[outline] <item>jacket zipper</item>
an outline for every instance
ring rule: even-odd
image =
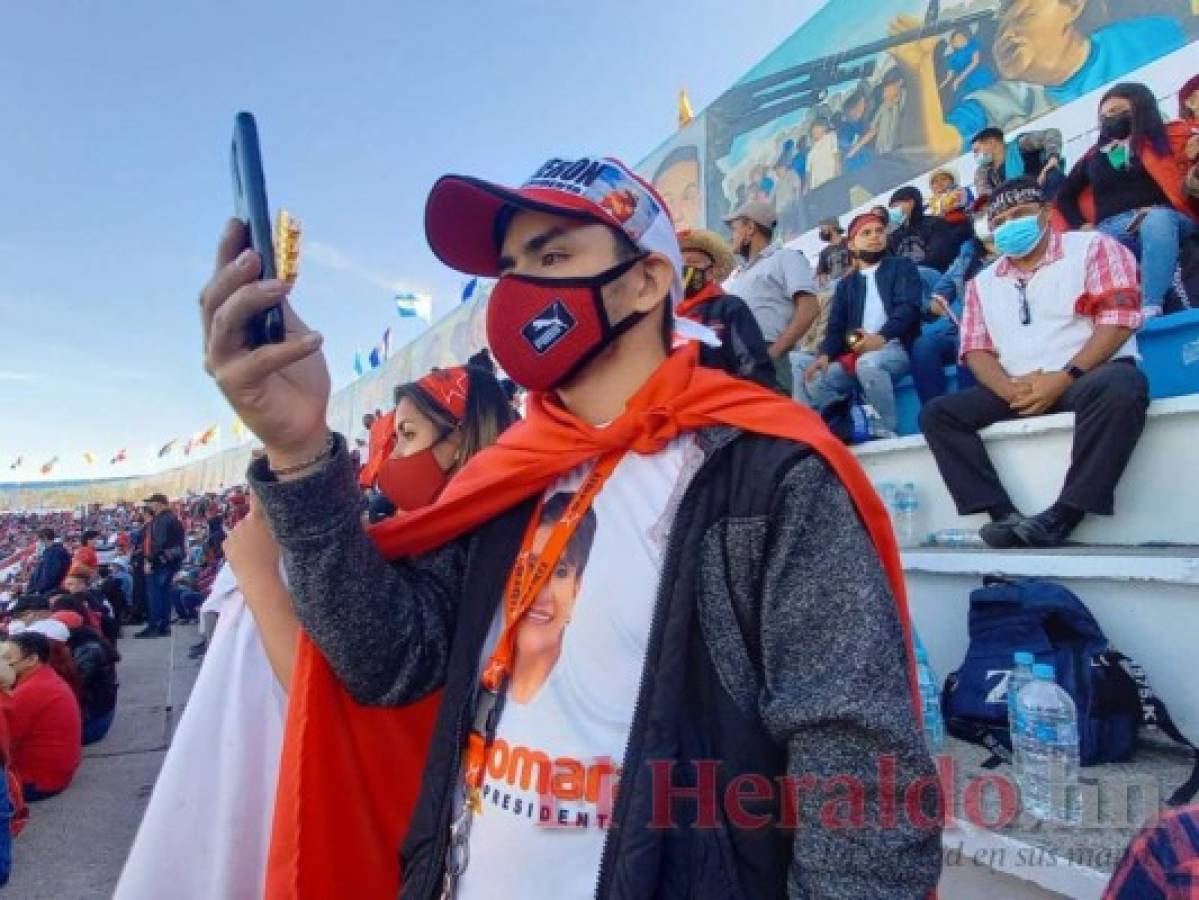
[[[455,727],[455,746],[452,758],[450,788],[443,798],[439,808],[437,829],[438,837],[429,872],[421,891],[421,896],[433,897],[438,882],[444,877],[446,857],[450,834],[450,823],[452,819],[452,807],[461,775],[461,751],[464,741],[462,727],[472,694],[468,690],[466,703],[460,705]],[[447,817],[447,810],[451,815]]]
[[[622,759],[622,774],[636,771],[636,766],[630,767],[629,753],[635,737],[644,731],[648,697],[649,672],[651,664],[656,662],[661,651],[664,609],[678,568],[682,527],[693,515],[693,493],[724,446],[713,451],[696,472],[680,503],[669,536],[666,555],[650,625],[649,642],[641,673],[634,713]],[[611,873],[616,847],[613,841],[613,833],[622,826],[632,792],[622,790],[618,794],[615,806],[604,841],[595,893],[596,898],[605,898],[611,886]]]

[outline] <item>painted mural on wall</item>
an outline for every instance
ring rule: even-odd
[[[1199,4],[1186,0],[956,0],[828,0],[823,8],[697,118],[639,166],[639,172],[654,181],[681,225],[696,226],[700,207],[708,227],[719,227],[723,215],[750,198],[773,203],[784,240],[808,232],[825,216],[840,214],[967,151],[972,137],[987,126],[997,126],[1009,133],[1199,38]]]

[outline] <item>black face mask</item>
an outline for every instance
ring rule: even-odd
[[[749,238],[741,242],[737,249],[737,254],[748,260],[752,253],[752,242]]]
[[[702,268],[687,266],[684,270],[684,282],[685,296],[690,297],[696,295],[707,286],[709,274],[711,271],[712,267]]]
[[[858,250],[854,252],[857,258],[867,265],[874,265],[881,261],[887,255],[886,249],[878,251],[872,251]]]
[[[822,241],[827,243],[832,241],[832,234],[827,230],[821,230],[819,233],[819,237]]]
[[[1114,115],[1101,117],[1100,139],[1104,141],[1110,141],[1115,140],[1120,141],[1128,139],[1132,132],[1132,116],[1130,112],[1125,112]]]

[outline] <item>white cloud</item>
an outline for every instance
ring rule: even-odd
[[[389,292],[398,290],[398,282],[385,276],[356,260],[334,247],[318,241],[307,241],[303,249],[303,257],[325,267],[351,276],[359,280]]]
[[[328,269],[342,273],[386,292],[390,296],[402,291],[412,291],[424,295],[427,291],[420,290],[398,278],[389,277],[332,246],[317,240],[309,240],[304,243],[301,261],[309,260]]]

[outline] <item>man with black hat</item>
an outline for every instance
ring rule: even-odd
[[[724,285],[726,292],[741,297],[749,307],[760,327],[775,367],[777,380],[784,393],[791,397],[793,386],[790,353],[819,316],[819,306],[811,265],[801,252],[785,247],[772,245],[777,217],[771,203],[752,201],[740,207],[724,220],[732,229],[732,247],[745,261]]]
[[[149,615],[146,627],[135,635],[136,638],[151,638],[170,635],[171,587],[174,576],[181,568],[186,555],[186,539],[184,527],[170,507],[169,500],[164,494],[156,493],[143,501],[152,517],[145,526],[143,542],[145,557],[146,586]]]
[[[1137,366],[1136,332],[1143,321],[1136,258],[1115,240],[1096,232],[1056,233],[1049,228],[1049,208],[1037,180],[1024,178],[1005,183],[991,198],[988,214],[1000,260],[969,282],[961,324],[961,356],[976,377],[979,386],[936,399],[923,408],[920,425],[961,515],[986,512],[993,520],[979,532],[985,543],[995,548],[1060,546],[1086,514],[1112,515],[1114,491],[1145,425],[1149,383]],[[999,479],[977,431],[996,422],[1065,411],[1076,413],[1071,465],[1058,501],[1037,516],[1026,518],[1018,512]]]

